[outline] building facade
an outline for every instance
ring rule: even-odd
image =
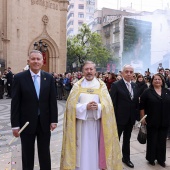
[[[124,11],[104,8],[95,12],[94,17],[94,21],[91,25],[91,29],[95,32],[97,32],[102,36],[103,44],[109,49],[113,51],[113,58],[118,57],[119,61],[116,65],[116,69],[120,70],[124,64],[129,63],[134,66],[136,72],[140,72],[142,73],[149,68],[153,68],[154,63],[161,62],[163,63],[163,56],[167,54],[170,50],[169,41],[170,33],[169,35],[170,29],[170,22],[169,18],[170,14],[169,10],[157,10],[153,12],[145,12],[135,13]],[[112,67],[110,65],[110,71],[113,71]],[[113,65],[114,63],[108,63]]]
[[[131,13],[124,10],[123,11],[119,10],[111,9],[107,8],[103,8],[100,10],[96,10],[94,14],[94,21],[90,26],[91,30],[100,34],[101,35],[104,46],[108,48],[111,52],[113,54],[113,58],[107,65],[107,71],[112,72],[118,72],[119,69],[120,71],[122,64],[122,57],[121,59],[123,48],[123,40],[124,38],[123,33],[124,35],[123,26],[123,22],[122,18],[125,16],[134,16],[139,15],[135,13]]]
[[[83,23],[88,23],[92,20],[93,20],[94,13],[96,2],[96,0],[70,0],[69,3],[67,18],[67,36],[75,35],[77,34],[79,29]]]
[[[49,72],[53,72],[62,73],[66,71],[66,29],[68,1],[66,0],[15,0],[11,1],[5,0],[1,0],[0,3],[0,57],[1,71],[7,67],[11,67],[13,72],[14,73],[21,72],[26,65],[28,57],[30,51],[34,49],[35,42],[39,42],[40,40],[47,45],[47,51],[43,52],[44,62],[43,70]]]

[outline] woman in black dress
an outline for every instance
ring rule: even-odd
[[[148,88],[147,84],[145,83],[144,76],[142,74],[138,74],[136,80],[135,84],[136,82],[136,86],[139,98],[139,102],[140,104],[140,98],[141,94],[145,91],[144,90]],[[138,109],[138,112],[136,118],[137,122],[137,124],[140,119],[140,112],[139,114],[140,110]],[[138,106],[139,109],[139,105]]]
[[[141,118],[145,115],[147,115],[146,120],[143,120],[142,124],[146,124],[147,126],[147,139],[146,158],[153,167],[155,164],[155,160],[163,167],[165,167],[166,155],[166,141],[167,133],[170,121],[170,114],[169,110],[170,102],[170,92],[169,90],[165,88],[165,84],[164,79],[160,74],[155,74],[152,78],[150,88],[146,89],[143,93],[140,98],[140,112]]]
[[[148,88],[147,84],[145,83],[144,76],[142,74],[138,74],[137,76],[136,83],[137,86],[136,86],[140,97],[141,95],[144,91],[144,90]]]

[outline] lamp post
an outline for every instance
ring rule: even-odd
[[[34,49],[37,50],[38,50],[42,53],[43,57],[44,65],[46,64],[46,53],[48,46],[45,42],[44,44],[42,40],[41,40],[37,43],[36,41],[34,44]]]

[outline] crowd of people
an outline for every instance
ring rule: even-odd
[[[130,155],[130,139],[134,124],[146,115],[148,116],[140,123],[147,126],[147,131],[146,159],[150,165],[154,166],[156,160],[160,166],[165,167],[166,157],[166,141],[170,135],[170,114],[168,113],[170,102],[170,69],[159,68],[158,73],[151,76],[149,70],[143,75],[139,73],[134,73],[134,68],[130,65],[125,65],[119,73],[117,74],[107,72],[103,73],[96,72],[96,66],[94,62],[90,61],[86,61],[82,68],[82,72],[66,73],[65,74],[47,73],[41,70],[43,63],[43,57],[40,51],[34,50],[30,54],[28,62],[29,66],[28,70],[22,72],[12,76],[13,80],[11,84],[7,83],[8,96],[12,97],[11,106],[11,122],[13,134],[16,137],[21,136],[22,158],[22,162],[23,170],[33,170],[34,162],[34,148],[35,140],[37,137],[38,152],[40,169],[45,170],[51,170],[50,145],[50,141],[51,131],[57,127],[58,117],[57,100],[67,100],[66,105],[63,122],[63,138],[60,169],[63,170],[69,169],[76,170],[99,170],[110,169],[123,170],[122,162],[132,169],[135,165],[131,162]],[[28,121],[30,125],[20,135],[18,130]],[[122,151],[119,143],[121,136],[123,136]],[[12,96],[9,88],[12,84]],[[9,72],[13,73],[8,69],[7,77]]]
[[[58,100],[67,99],[69,93],[75,83],[83,77],[83,73],[79,71],[78,72],[68,73],[67,72],[63,74],[52,73],[53,76],[55,80],[56,90],[57,91],[56,94]],[[139,94],[140,96],[145,89],[145,88],[150,86],[151,77],[152,77],[150,72],[146,70],[144,74],[138,73],[133,73],[132,82],[136,83],[137,87],[138,89],[139,87]],[[96,72],[96,77],[101,80],[104,81],[108,89],[108,91],[110,91],[112,83],[121,79],[122,79],[122,71],[118,71],[120,72],[117,74],[109,72]],[[167,69],[161,68],[157,71],[164,77],[165,82],[165,86],[166,88],[170,88],[170,69],[166,68]]]
[[[13,74],[10,67],[8,67],[8,68],[4,70],[4,71],[0,76],[0,99],[3,99],[4,98],[4,94],[8,100],[9,99],[11,98],[12,86],[13,78]]]
[[[147,115],[148,117],[142,121],[142,125],[147,125],[147,143],[146,160],[148,160],[149,164],[153,166],[155,165],[155,160],[163,167],[165,167],[166,155],[166,141],[170,136],[168,128],[170,132],[170,116],[168,107],[170,103],[170,70],[168,69],[159,68],[158,72],[151,76],[149,71],[146,71],[144,75],[138,73],[134,73],[133,67],[127,64],[119,74],[109,73],[110,72],[102,73],[96,72],[95,76],[98,80],[102,80],[105,84],[111,97],[113,104],[116,118],[119,140],[122,134],[123,134],[122,156],[122,161],[128,166],[132,168],[134,167],[133,163],[130,160],[130,142],[131,134],[134,124]],[[86,77],[83,73],[78,72],[70,74],[66,72],[66,77],[70,83],[70,91],[75,82],[76,82],[84,76]],[[88,159],[83,157],[82,164],[84,165],[89,162],[83,162],[84,158],[86,160]],[[86,119],[78,116],[78,112],[77,119],[81,119],[86,120]],[[80,112],[82,113],[82,108],[80,108]],[[79,169],[83,169],[82,167]]]

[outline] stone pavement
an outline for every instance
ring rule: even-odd
[[[20,139],[16,140],[10,147],[8,144],[12,138],[12,134],[10,126],[10,99],[2,99],[4,100],[0,100],[0,170],[21,170],[21,158]],[[134,164],[135,165],[134,170],[170,170],[170,139],[167,143],[167,155],[166,168],[163,168],[157,164],[154,166],[149,165],[145,159],[146,145],[140,145],[136,139],[137,138],[138,128],[135,128],[133,131],[131,141],[131,160]],[[63,114],[65,106],[65,101],[58,101],[59,117],[59,121],[57,129],[53,132],[52,131],[51,144],[51,152],[52,170],[59,170],[60,158],[61,149],[62,137],[62,126]],[[38,158],[37,157],[37,153],[36,151],[35,158],[35,166],[34,170],[39,170]],[[128,168],[125,164],[124,166],[124,170],[129,170],[132,168]]]

